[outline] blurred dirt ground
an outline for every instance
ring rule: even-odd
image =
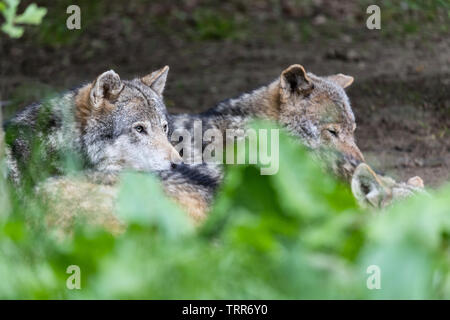
[[[93,79],[105,70],[115,69],[124,79],[146,74],[164,65],[171,67],[165,96],[170,112],[197,112],[211,107],[220,101],[265,84],[279,76],[282,70],[293,63],[301,63],[307,70],[320,75],[343,73],[355,76],[355,81],[348,91],[357,120],[357,141],[369,164],[381,171],[403,180],[415,175],[421,176],[429,187],[437,187],[450,180],[450,41],[448,12],[433,11],[433,19],[407,6],[418,1],[402,1],[400,9],[379,1],[382,12],[382,30],[368,30],[365,26],[367,1],[279,1],[234,1],[224,4],[213,1],[144,1],[131,0],[126,2],[112,1],[93,4],[87,1],[78,1],[82,11],[82,31],[69,31],[65,29],[65,0],[55,5],[53,1],[34,1],[49,8],[48,19],[40,28],[28,28],[24,37],[18,40],[7,39],[5,35],[0,36],[1,59],[0,64],[0,100],[4,106],[4,113],[9,116],[18,109],[50,92],[63,90]]]

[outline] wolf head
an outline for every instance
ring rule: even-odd
[[[3,127],[2,122],[3,124],[2,115],[2,111],[0,107],[0,164],[3,159],[4,155],[4,134]]]
[[[301,65],[293,65],[282,72],[279,82],[279,92],[280,100],[278,113],[279,121],[284,126],[293,134],[301,138],[306,145],[314,150],[318,148],[328,148],[333,151],[340,152],[348,158],[357,161],[364,161],[363,155],[355,143],[354,132],[356,128],[355,118],[351,108],[349,100],[344,90],[353,82],[353,77],[340,74],[323,77],[319,77],[305,71]]]
[[[361,206],[366,207],[384,208],[395,202],[409,197],[419,193],[425,193],[423,181],[420,177],[416,176],[409,179],[406,183],[402,182],[400,183],[396,182],[391,178],[378,175],[365,163],[359,164],[354,173],[351,184],[352,192]]]
[[[81,89],[76,98],[76,116],[82,130],[82,144],[92,164],[99,170],[120,170],[125,168],[143,171],[148,171],[168,169],[181,161],[179,154],[168,141],[167,134],[168,130],[167,113],[162,96],[169,68],[167,66],[142,78],[138,78],[130,81],[122,81],[117,73],[111,70],[103,73],[92,83]]]

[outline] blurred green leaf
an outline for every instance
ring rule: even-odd
[[[39,25],[46,14],[47,13],[47,9],[38,7],[36,4],[32,3],[25,9],[24,13],[16,17],[15,20],[16,23],[28,24]]]

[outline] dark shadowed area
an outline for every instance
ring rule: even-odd
[[[299,63],[308,71],[321,75],[343,73],[354,77],[355,81],[348,91],[358,123],[356,134],[359,146],[369,163],[375,168],[402,180],[418,174],[424,179],[425,185],[436,187],[449,180],[450,156],[450,6],[448,1],[375,1],[288,0],[280,1],[207,1],[195,0],[173,1],[87,1],[22,1],[20,9],[33,2],[49,10],[40,26],[26,27],[24,37],[12,40],[3,33],[0,37],[0,99],[5,117],[49,93],[64,90],[92,80],[106,70],[113,69],[124,78],[147,74],[165,65],[171,66],[165,98],[171,112],[195,112],[207,109],[219,102],[272,81],[290,64]],[[66,25],[66,7],[75,3],[81,7],[81,30],[67,30]],[[366,29],[366,8],[374,2],[381,7],[381,30]]]

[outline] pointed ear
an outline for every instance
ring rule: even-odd
[[[112,70],[109,70],[100,75],[94,82],[90,91],[90,101],[93,107],[97,108],[101,106],[105,99],[108,100],[112,100],[116,98],[119,94],[123,88],[123,85],[120,78],[118,74]]]
[[[304,68],[300,64],[292,65],[283,71],[280,78],[280,92],[282,96],[287,97],[291,96],[293,94],[305,95],[309,94],[314,87],[313,83],[308,77]]]
[[[169,66],[166,66],[145,76],[140,80],[146,85],[153,89],[155,92],[161,96],[164,90],[167,77],[169,69]]]
[[[411,178],[407,181],[408,186],[409,185],[418,188],[424,188],[424,183],[422,179],[418,176],[416,176]]]
[[[339,74],[327,76],[326,79],[333,82],[337,84],[343,88],[346,88],[352,84],[354,80],[355,79],[351,76],[346,75],[339,73]]]
[[[352,178],[351,185],[352,192],[355,197],[360,204],[364,205],[368,204],[376,208],[381,208],[385,199],[389,196],[386,189],[383,185],[381,181],[377,176],[373,170],[365,163],[359,164],[354,173]]]

